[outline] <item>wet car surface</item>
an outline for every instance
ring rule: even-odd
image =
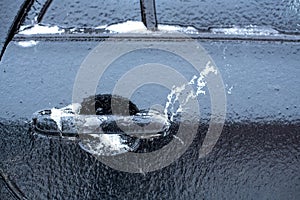
[[[77,142],[64,139],[41,137],[32,134],[31,119],[34,112],[42,109],[68,106],[72,101],[73,87],[78,70],[86,57],[103,39],[82,38],[78,40],[71,40],[62,34],[58,36],[45,38],[40,36],[37,44],[26,48],[20,44],[22,37],[16,35],[14,40],[10,42],[0,63],[0,110],[0,146],[1,150],[0,163],[0,197],[4,199],[23,198],[34,199],[204,199],[297,199],[300,194],[300,125],[299,120],[300,98],[300,43],[287,41],[242,40],[210,39],[197,38],[197,42],[204,48],[214,61],[220,72],[224,83],[227,101],[226,121],[220,137],[211,152],[203,158],[199,158],[199,150],[204,140],[211,112],[211,100],[206,87],[207,94],[198,96],[201,116],[199,124],[186,124],[186,128],[198,126],[197,134],[192,143],[181,157],[168,166],[153,172],[130,173],[119,171],[109,167],[81,148]],[[185,76],[191,77],[195,72],[189,63],[168,53],[157,50],[150,51],[142,50],[121,57],[111,65],[99,82],[96,92],[102,94],[109,93],[122,75],[134,66],[159,61],[166,65],[171,66]],[[130,100],[140,109],[146,109],[155,104],[165,105],[168,89],[153,85],[138,88]],[[158,5],[158,14],[163,7]]]

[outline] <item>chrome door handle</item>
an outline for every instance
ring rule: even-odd
[[[134,115],[123,116],[113,115],[81,115],[72,109],[78,107],[78,105],[73,104],[59,109],[55,108],[36,112],[33,116],[33,129],[40,134],[52,136],[75,137],[85,134],[123,134],[140,138],[150,138],[160,136],[166,133],[170,126],[170,122],[167,117],[155,110],[142,111]]]

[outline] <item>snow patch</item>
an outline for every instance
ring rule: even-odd
[[[30,40],[28,41],[24,41],[16,42],[17,45],[23,47],[32,47],[38,44],[39,42],[38,41]]]
[[[261,35],[266,36],[271,35],[275,35],[279,34],[279,32],[271,28],[263,27],[259,27],[251,25],[250,26],[244,27],[239,27],[223,28],[213,28],[211,29],[212,33],[218,34],[219,33],[227,35]]]
[[[145,32],[149,31],[147,29],[142,22],[136,21],[127,21],[123,23],[114,24],[106,27],[105,29],[112,32],[117,33],[136,33]]]
[[[65,32],[66,31],[62,29],[57,26],[48,26],[36,24],[33,26],[24,26],[20,28],[20,30],[19,34],[26,35],[43,34],[60,34]]]
[[[153,33],[153,31],[147,30],[147,29],[143,23],[144,22],[136,21],[125,21],[127,22],[115,24],[107,26],[100,26],[96,28],[105,28],[105,30],[115,33]],[[198,32],[195,28],[188,26],[190,27],[175,26],[169,25],[165,25],[159,24],[158,26],[158,30],[154,32],[163,32],[170,33],[174,32],[191,33],[198,33]]]

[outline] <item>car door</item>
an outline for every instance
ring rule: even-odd
[[[3,18],[10,28],[1,36],[3,52],[0,64],[0,151],[0,199],[249,199],[296,199],[300,194],[300,123],[300,89],[300,38],[299,34],[300,12],[299,1],[219,1],[128,1],[39,1],[20,2],[17,7],[13,2],[1,3],[2,7],[14,7],[3,12],[11,17]],[[83,105],[84,99],[92,95],[92,107],[94,113],[84,113],[84,124],[74,124],[79,114],[73,110],[76,103]],[[115,95],[136,108],[136,112],[130,113],[131,109],[119,102],[114,104],[110,97]],[[97,101],[110,104],[109,111],[103,111],[103,107],[95,107]],[[109,94],[96,100],[93,95],[105,95]],[[117,112],[118,108],[128,113]],[[107,147],[105,153],[100,147]]]

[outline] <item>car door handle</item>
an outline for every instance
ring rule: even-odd
[[[123,134],[143,139],[147,138],[151,138],[163,135],[167,132],[170,126],[170,122],[166,116],[155,110],[141,111],[133,115],[124,116],[114,115],[81,115],[70,109],[79,105],[73,104],[70,105],[59,109],[56,108],[38,111],[33,116],[33,130],[40,134],[52,136],[75,137],[85,134]]]

